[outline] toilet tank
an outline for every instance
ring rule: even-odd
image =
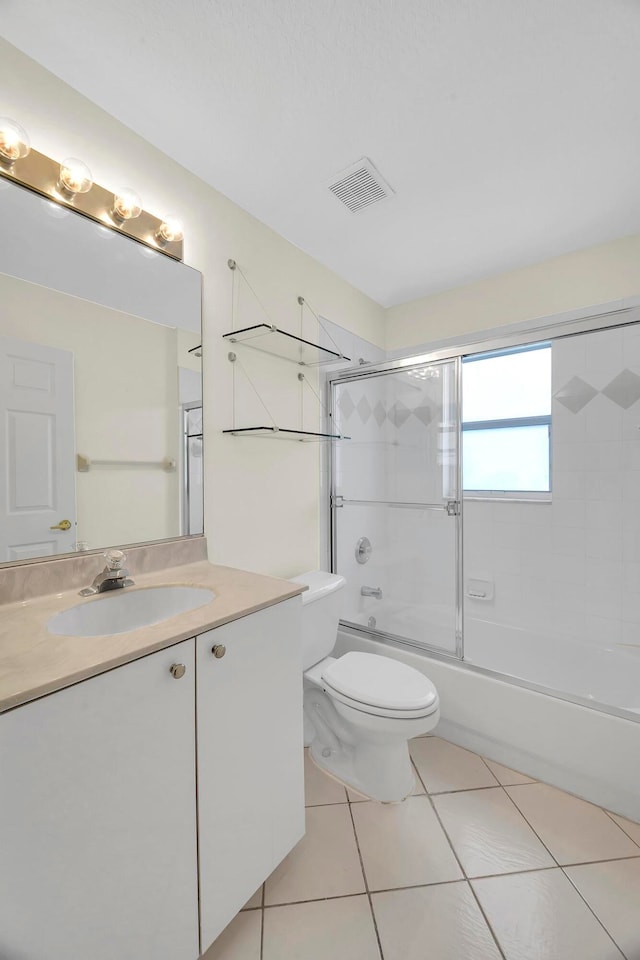
[[[342,598],[340,592],[346,581],[344,577],[321,571],[311,571],[292,578],[292,582],[307,585],[309,589],[302,594],[303,611],[302,616],[302,635],[303,669],[306,670],[330,654],[335,645]]]

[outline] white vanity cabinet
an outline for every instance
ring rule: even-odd
[[[191,639],[0,715],[0,958],[10,960],[196,960],[198,953],[195,756],[195,641]]]
[[[196,960],[304,834],[304,807],[302,732],[301,601],[297,596],[21,706],[0,715],[0,960]]]
[[[304,809],[301,646],[300,635],[301,599],[296,596],[197,637],[197,713],[199,846],[201,931],[203,952],[304,834]]]

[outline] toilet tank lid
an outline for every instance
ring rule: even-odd
[[[345,578],[339,575],[333,574],[323,571],[310,571],[291,578],[291,582],[307,585],[309,589],[302,594],[302,603],[306,604],[314,602],[342,588],[345,584]]]

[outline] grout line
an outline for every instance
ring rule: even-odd
[[[503,877],[512,877],[524,874],[569,868],[580,866],[593,866],[603,863],[617,863],[622,861],[639,859],[635,856],[600,861],[591,861],[568,864],[561,866],[556,863],[542,867],[531,867],[517,870],[498,873],[459,877],[451,880],[443,880],[370,890],[372,896],[382,893],[399,892],[410,889],[419,889],[487,879],[497,879]],[[329,897],[318,897],[307,899],[268,904],[263,905],[265,910],[277,907],[290,906],[327,900],[344,899],[365,895],[364,891],[354,893],[334,895]],[[249,912],[261,909],[260,906],[241,911]]]
[[[380,960],[384,960],[384,956],[376,918],[373,906],[372,896],[370,891],[363,860],[353,814],[351,801],[348,799],[348,807],[354,835],[357,850],[365,886],[366,895],[368,900],[377,942],[380,956]]]
[[[618,823],[613,817],[609,811],[604,808],[600,808],[619,829],[622,830],[625,835],[634,843],[640,848],[640,844],[630,835],[627,830]]]
[[[473,792],[477,792],[494,789],[497,787],[502,787],[502,785],[496,781],[496,783],[487,786],[475,787],[459,788],[451,790],[436,790],[429,793],[430,796],[438,796],[450,794]]]
[[[261,920],[260,943],[260,960],[263,960],[265,923],[265,905],[264,903],[265,899],[266,881],[262,883],[261,904]]]
[[[504,786],[502,786],[502,790],[516,810],[526,823],[542,845],[548,852],[555,864],[559,867],[561,866],[558,860],[549,847],[544,841],[537,831],[511,796]]]
[[[491,879],[506,876],[514,876],[521,873],[540,872],[559,869],[554,866],[532,869],[508,874],[491,875],[468,878],[460,877],[449,880],[434,881],[420,884],[412,884],[403,886],[377,889],[370,891],[372,897],[379,894],[394,893],[401,893],[406,890],[421,889],[426,889],[448,885],[463,884],[476,880]],[[328,900],[352,898],[365,895],[364,891],[358,893],[346,894],[328,897],[319,897],[310,900],[292,901],[285,903],[269,904],[265,906],[265,910],[281,907],[287,907],[316,902],[323,902]]]
[[[638,854],[627,855],[622,857],[612,857],[596,860],[581,861],[559,864],[560,868],[562,869],[580,866],[584,866],[597,865],[603,863],[615,863],[628,860],[635,860],[640,858],[640,850]]]
[[[596,920],[610,939],[614,945],[620,952],[621,955],[626,959],[626,955],[622,950],[608,929],[576,885],[562,867],[560,869],[565,877],[570,883],[581,899],[585,904]]]
[[[431,796],[427,790],[424,782],[416,765],[414,766],[420,782],[425,789],[427,798],[432,810],[449,845],[453,855],[463,875],[464,880],[467,884],[490,933],[495,943],[497,949],[501,957],[506,960],[506,957],[503,951],[496,934],[483,908],[460,860],[449,835],[444,826]]]
[[[503,785],[504,791],[521,815],[561,869],[564,867],[585,865],[606,862],[615,862],[619,860],[634,859],[640,856],[640,846],[638,846],[639,853],[627,855],[623,857],[605,857],[600,859],[583,861],[579,861],[568,863],[562,863],[558,860],[519,807]],[[590,804],[606,814],[606,810],[594,804]],[[628,836],[624,830],[612,820],[613,823],[618,826],[622,833]],[[628,837],[634,844],[635,842],[632,837]],[[525,784],[515,786],[529,786]],[[567,795],[573,796],[571,793]],[[590,801],[582,801],[588,803]],[[575,798],[580,800],[581,798]]]
[[[343,801],[333,801],[325,803],[313,803],[305,804],[305,809],[311,809],[319,807],[338,806],[342,806],[350,802],[346,799]]]
[[[366,896],[366,889],[352,893],[327,896],[321,896],[313,898],[296,901],[290,901],[279,903],[265,904],[264,911],[275,908],[294,906],[305,904],[332,900],[345,899]]]
[[[483,762],[489,771],[496,779],[500,786],[525,786],[531,783],[540,782],[527,775],[514,770],[513,772],[526,778],[527,782],[523,783],[503,784],[488,764],[492,762],[504,767],[504,765],[500,764],[496,761],[490,761],[489,758],[476,754]]]

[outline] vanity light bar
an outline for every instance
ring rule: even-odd
[[[33,149],[26,133],[17,122],[0,117],[0,175],[83,215],[116,232],[124,234],[176,260],[183,261],[183,232],[181,224],[174,215],[157,218],[142,209],[142,202],[134,191],[127,189],[112,192],[93,182],[90,170],[82,161],[70,158],[60,163]]]

